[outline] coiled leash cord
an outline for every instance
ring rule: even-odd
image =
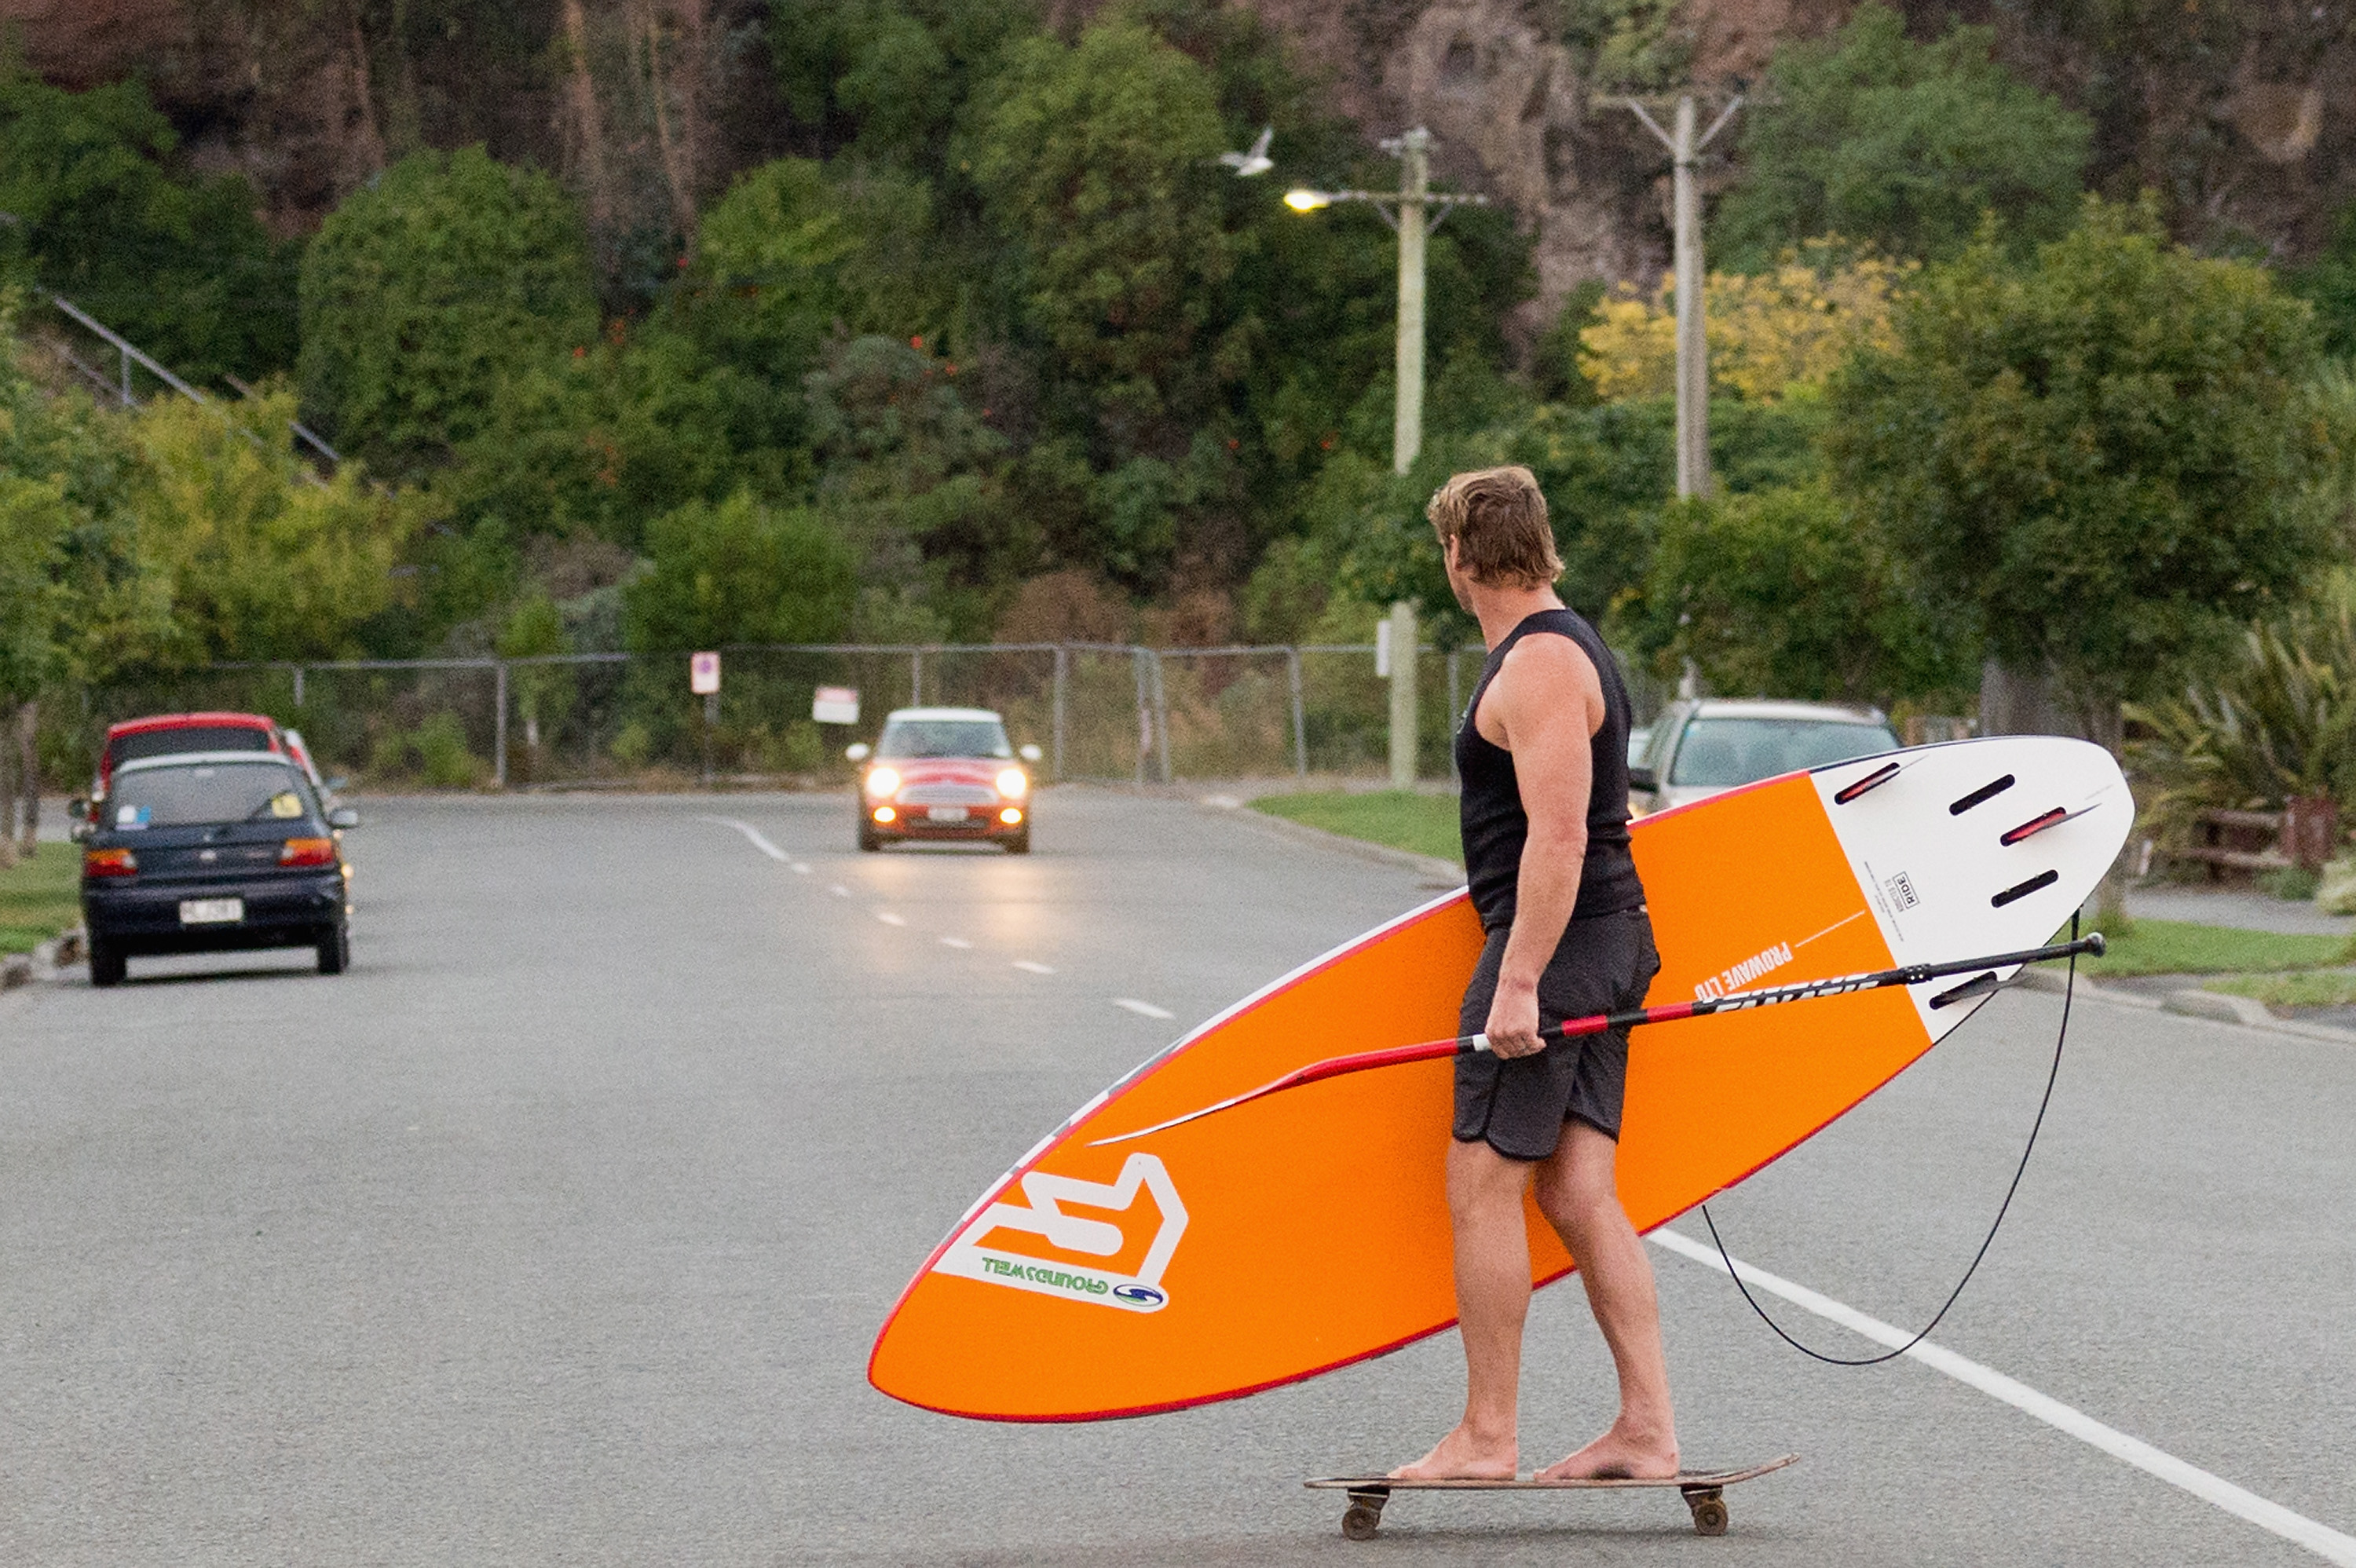
[[[1717,1230],[1705,1203],[1699,1209],[1730,1275],[1752,1310],[1783,1341],[1820,1362],[1843,1367],[1866,1367],[1883,1363],[1902,1355],[1926,1339],[1957,1300],[1991,1246],[2024,1175],[2058,1077],[2073,996],[2076,955],[2071,955],[2060,1029],[2047,1084],[2019,1163],[1993,1223],[1971,1263],[1952,1293],[1928,1324],[1903,1345],[1879,1355],[1856,1359],[1830,1356],[1801,1342],[1780,1326],[1750,1292]],[[2079,933],[2079,916],[2073,912],[2070,935],[2074,943]]]

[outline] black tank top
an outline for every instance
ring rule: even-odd
[[[1587,812],[1587,845],[1573,919],[1590,918],[1633,909],[1645,901],[1629,845],[1627,746],[1632,724],[1631,705],[1615,660],[1590,624],[1568,608],[1538,612],[1524,619],[1489,656],[1454,740],[1461,786],[1460,822],[1471,899],[1487,931],[1509,926],[1515,912],[1518,869],[1528,830],[1512,753],[1484,740],[1472,721],[1483,697],[1512,648],[1526,635],[1549,634],[1569,637],[1587,656],[1598,671],[1605,703],[1605,721],[1591,740],[1592,786]]]

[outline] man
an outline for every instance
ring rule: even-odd
[[[1488,937],[1462,1007],[1461,1031],[1485,1033],[1490,1051],[1459,1058],[1447,1182],[1468,1392],[1463,1420],[1422,1459],[1392,1472],[1401,1477],[1510,1477],[1517,1473],[1517,1375],[1530,1288],[1523,1196],[1534,1183],[1537,1204],[1572,1254],[1618,1372],[1621,1410],[1608,1432],[1539,1474],[1541,1478],[1674,1476],[1678,1455],[1650,1263],[1617,1198],[1614,1165],[1628,1047],[1624,1030],[1572,1040],[1539,1032],[1567,1018],[1639,1006],[1659,963],[1627,834],[1629,701],[1614,664],[1593,628],[1564,605],[1551,586],[1561,572],[1542,495],[1527,469],[1513,467],[1456,475],[1429,506],[1455,596],[1480,622],[1489,656],[1456,739],[1463,847],[1471,894]]]

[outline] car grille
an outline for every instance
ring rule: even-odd
[[[942,784],[912,785],[902,790],[897,797],[900,803],[908,805],[986,805],[993,804],[997,798],[995,791],[980,785]]]

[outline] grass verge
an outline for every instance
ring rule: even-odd
[[[67,843],[45,842],[38,845],[35,857],[0,873],[0,955],[27,952],[59,932],[79,923],[79,847]]]
[[[2140,919],[2108,938],[2108,949],[2103,958],[2082,960],[2081,971],[2094,977],[2179,974],[2238,974],[2322,968],[2356,960],[2356,945],[2343,936],[2283,934],[2189,923]]]
[[[1252,803],[1257,810],[1336,834],[1462,864],[1457,801],[1453,795],[1419,794],[1407,791],[1313,792],[1262,796]]]
[[[2204,989],[2258,999],[2270,1007],[2317,1008],[2356,1005],[2356,973],[2336,969],[2285,974],[2254,975],[2209,982]]]

